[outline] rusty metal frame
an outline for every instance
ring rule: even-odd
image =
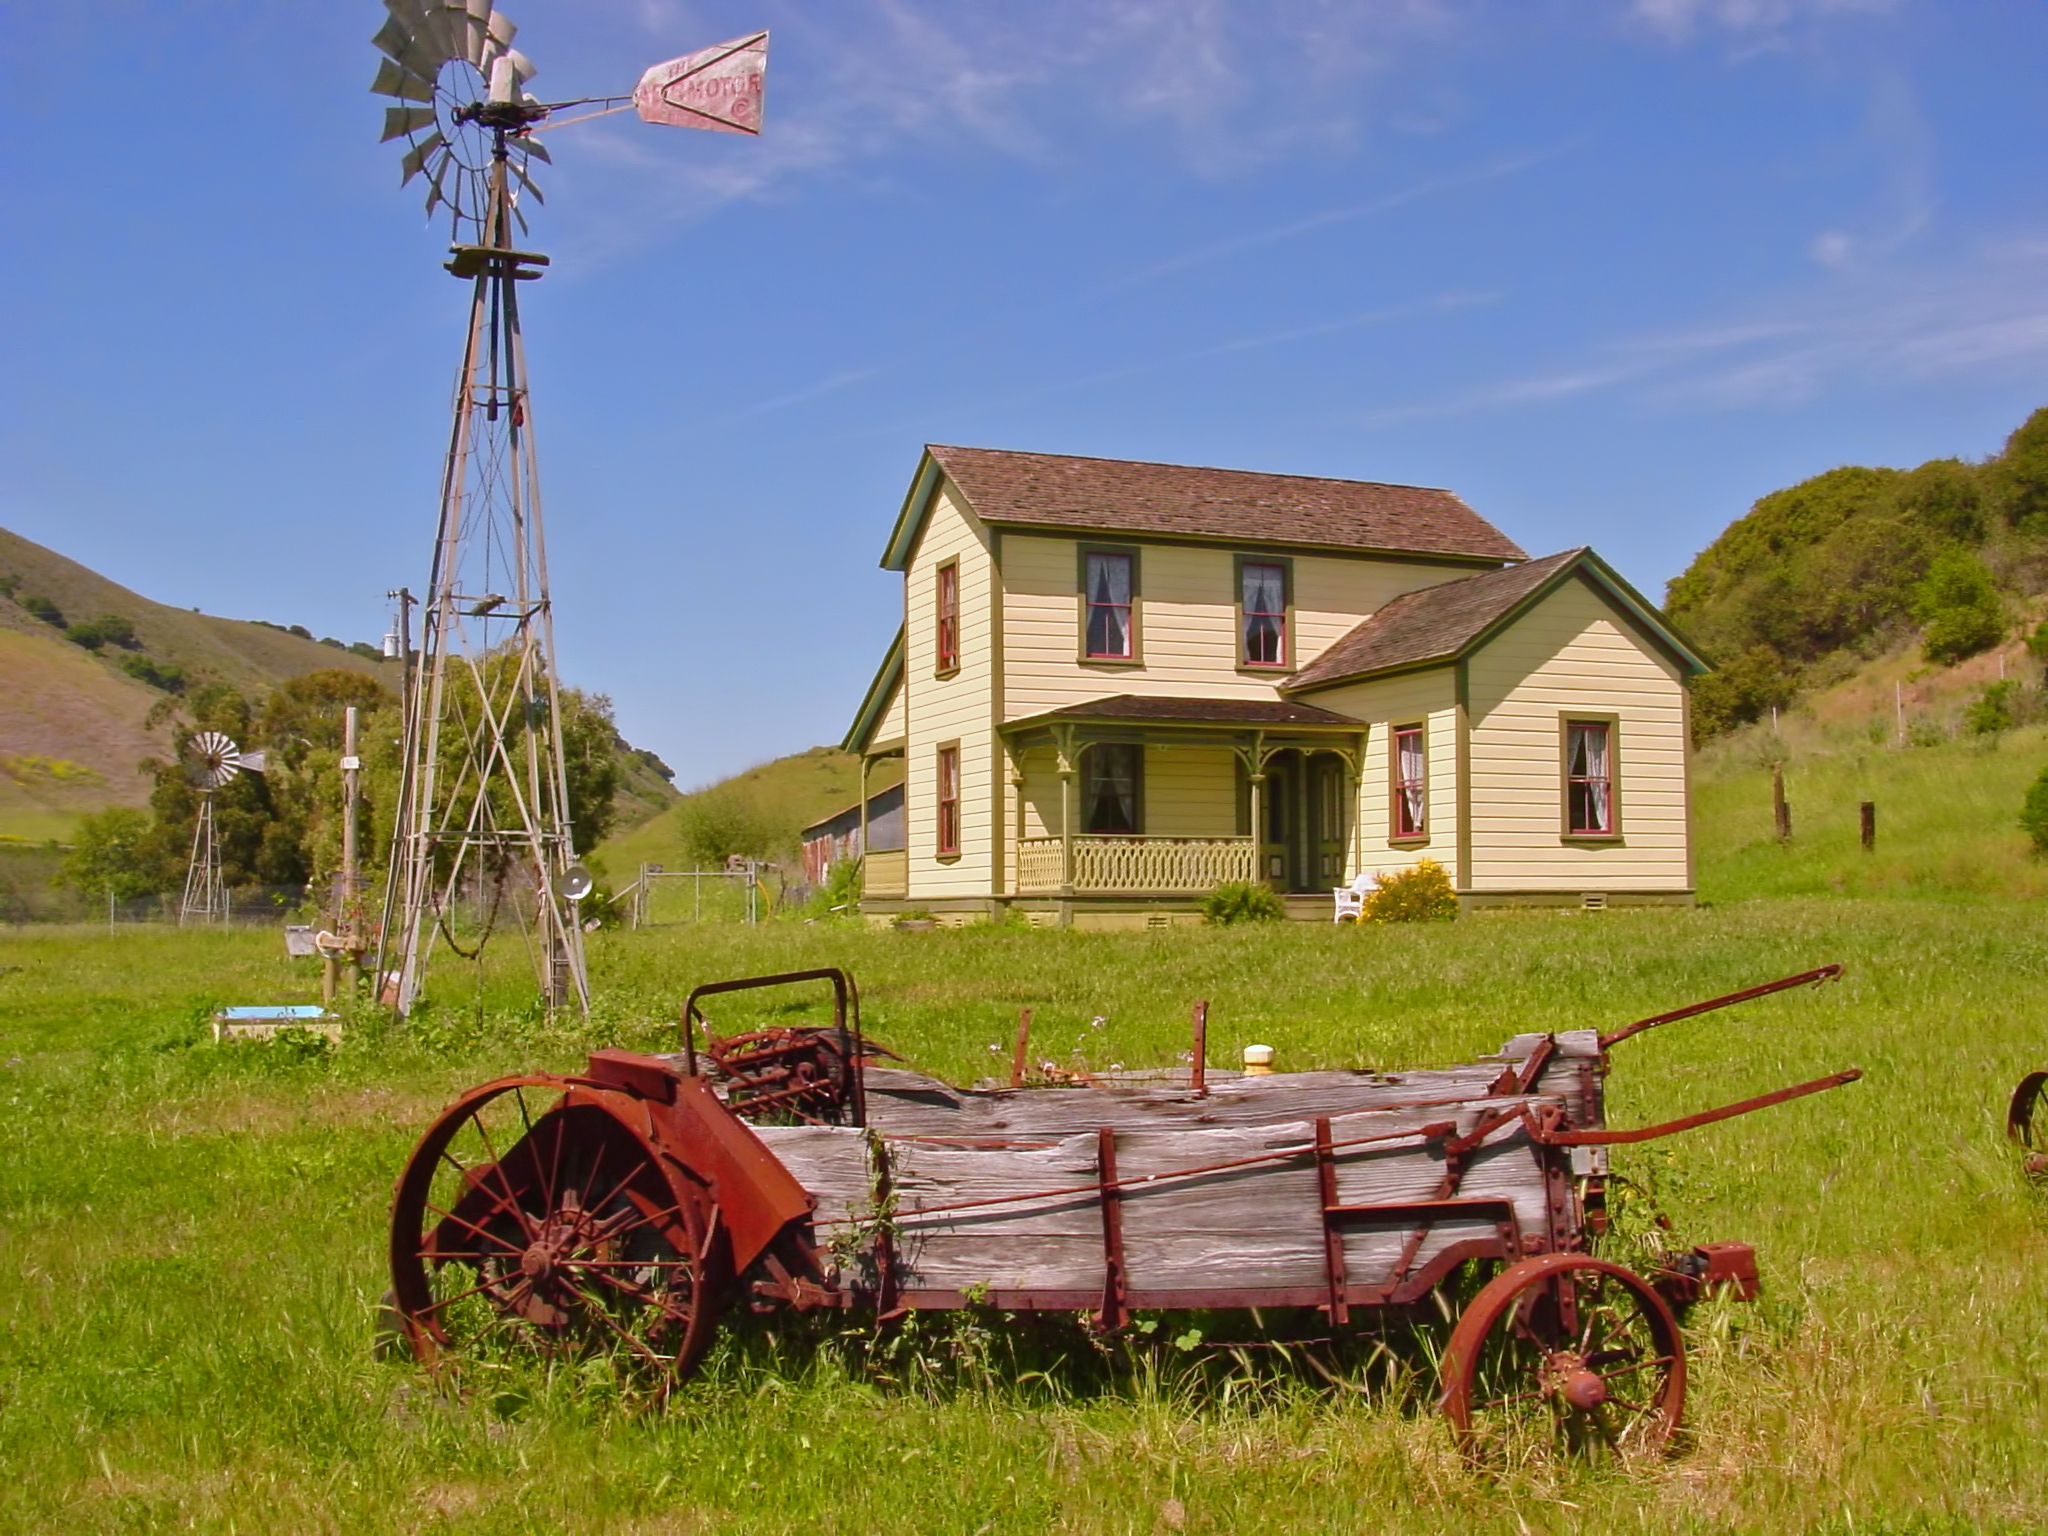
[[[849,972],[833,967],[707,983],[694,988],[687,996],[678,1022],[687,1075],[697,1077],[699,1072],[694,1026],[714,1039],[699,1004],[704,997],[814,981],[829,981],[834,992],[834,1029],[838,1035],[842,1056],[847,1063],[855,1128],[867,1125],[863,1074],[860,1067],[865,1045],[860,1020],[858,991]]]
[[[1642,1019],[1601,1035],[1598,1043],[1603,1051],[1648,1029],[1800,986],[1838,979],[1844,968],[1839,964],[1831,964]]]

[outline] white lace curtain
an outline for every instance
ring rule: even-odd
[[[1276,665],[1284,661],[1282,632],[1285,610],[1283,569],[1277,565],[1247,564],[1242,567],[1241,601],[1244,629],[1244,659],[1249,662]]]
[[[1131,655],[1130,614],[1132,592],[1130,556],[1111,553],[1091,553],[1087,556],[1086,585],[1088,608],[1087,631],[1087,655],[1101,657],[1127,657]]]
[[[1571,788],[1574,831],[1604,832],[1610,830],[1611,782],[1609,763],[1608,726],[1604,723],[1569,723],[1567,730],[1567,774]]]
[[[1397,738],[1397,765],[1398,785],[1403,815],[1400,831],[1405,834],[1421,833],[1425,825],[1426,799],[1426,774],[1423,735],[1420,730],[1400,732]]]

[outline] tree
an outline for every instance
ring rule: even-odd
[[[1924,652],[1928,660],[1948,666],[1992,647],[2004,636],[2006,624],[2003,606],[1989,570],[1977,556],[1964,549],[1951,549],[1936,558],[1914,592],[1914,613],[1925,627]]]
[[[2024,533],[2048,533],[2048,407],[2034,411],[2025,422],[2010,435],[2000,455],[1986,469],[2000,513],[2007,524]]]
[[[116,807],[82,817],[74,834],[72,847],[59,871],[58,882],[81,892],[130,900],[150,895],[163,888],[162,871],[146,850],[151,818],[143,811],[127,807]]]
[[[2048,855],[2048,769],[2044,769],[2027,792],[2018,824],[2028,834],[2037,855]]]

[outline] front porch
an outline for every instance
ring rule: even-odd
[[[1192,912],[1200,899],[1224,883],[1265,881],[1308,915],[1330,916],[1329,889],[1345,880],[1355,860],[1356,806],[1365,726],[1344,716],[1275,699],[1184,699],[1120,696],[1012,723],[1002,733],[1014,794],[1006,822],[1002,893],[1036,909],[1039,898],[1058,898],[1063,923],[1083,908],[1105,912],[1138,903],[1149,909]]]

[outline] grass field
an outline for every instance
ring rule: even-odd
[[[798,924],[600,935],[592,960],[600,1014],[573,1034],[527,1012],[519,976],[447,977],[439,1005],[406,1034],[365,1026],[335,1054],[204,1044],[213,1005],[308,995],[273,935],[19,929],[0,936],[0,1459],[0,1526],[24,1530],[625,1531],[2021,1531],[2048,1525],[2048,1458],[2038,1447],[2048,1352],[2048,1209],[2016,1172],[1996,1124],[2010,1083],[2048,1053],[2048,932],[2026,902],[1816,898],[1740,902],[1688,913],[1502,914],[1435,929],[1276,928],[1103,935],[994,929],[910,935]],[[1660,1119],[1857,1063],[1870,1075],[1849,1089],[1644,1148],[1624,1165],[1653,1183],[1685,1238],[1742,1237],[1759,1245],[1767,1300],[1695,1318],[1690,1445],[1670,1462],[1621,1471],[1561,1465],[1495,1481],[1460,1466],[1419,1382],[1361,1393],[1150,1343],[1119,1363],[1025,1380],[977,1371],[960,1338],[914,1337],[868,1371],[782,1338],[726,1348],[666,1412],[642,1411],[606,1372],[477,1366],[440,1382],[372,1350],[389,1182],[425,1119],[456,1090],[509,1067],[571,1067],[592,1044],[655,1044],[690,984],[724,975],[843,963],[862,980],[871,1033],[920,1064],[957,1080],[984,1074],[1026,1003],[1046,1054],[1164,1065],[1184,1046],[1188,1004],[1210,997],[1217,1060],[1254,1038],[1279,1047],[1282,1066],[1443,1064],[1491,1048],[1517,1030],[1609,1023],[1832,959],[1850,967],[1844,983],[1655,1031],[1620,1048],[1609,1111],[1617,1125]]]

